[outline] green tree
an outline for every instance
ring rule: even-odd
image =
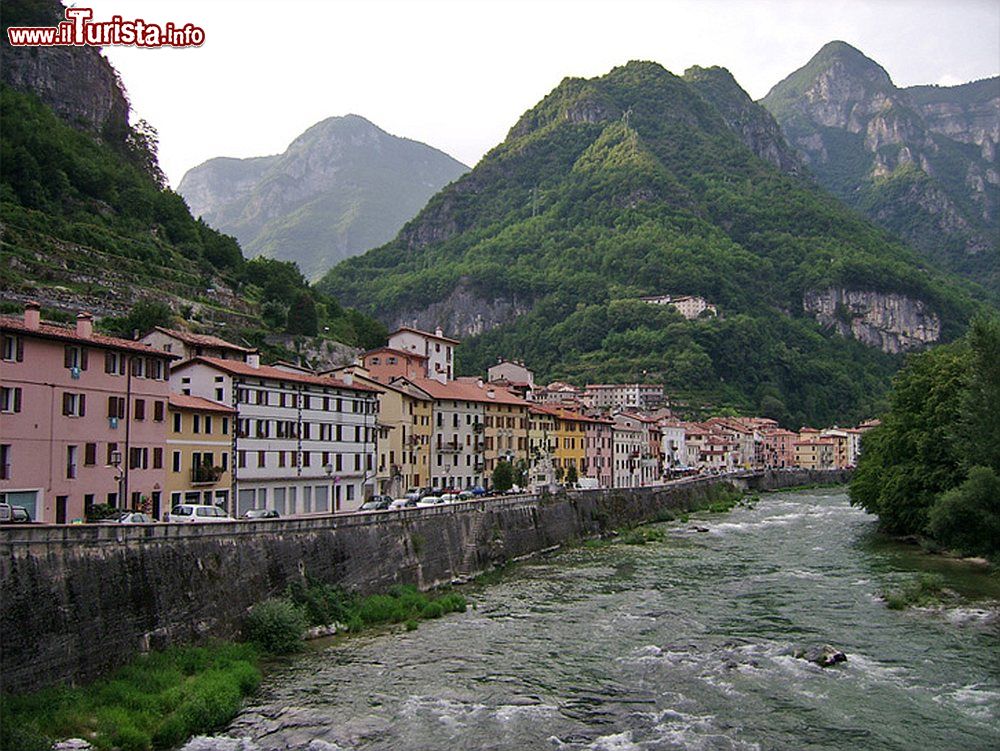
[[[967,555],[985,555],[993,557],[1000,553],[1000,478],[992,468],[979,466],[971,468],[967,479],[960,485],[942,494],[929,511],[928,533],[937,541],[949,548]]]
[[[565,476],[565,480],[566,484],[571,486],[576,484],[579,478],[577,469],[575,465],[570,465],[567,470]]]
[[[500,460],[493,472],[492,479],[493,489],[498,492],[505,492],[511,489],[514,483],[513,470],[511,464],[504,460]]]
[[[311,294],[304,290],[297,293],[290,307],[287,315],[286,332],[290,334],[297,334],[309,336],[315,336],[318,331],[318,320],[316,307]]]

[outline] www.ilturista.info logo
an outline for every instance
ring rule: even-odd
[[[203,44],[205,37],[204,29],[189,23],[180,26],[169,22],[163,25],[148,23],[141,19],[127,21],[116,15],[108,22],[92,22],[93,10],[88,8],[65,8],[66,21],[50,27],[8,27],[8,41],[13,46],[131,46],[155,48],[160,47],[197,47]]]

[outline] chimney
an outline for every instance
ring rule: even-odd
[[[31,330],[37,330],[40,325],[40,304],[35,301],[30,301],[25,304],[24,313],[24,325]]]
[[[349,386],[353,386],[354,374],[351,372],[344,372],[341,377],[343,383]]]
[[[249,353],[248,353],[246,362],[250,367],[255,368],[259,368],[260,364],[260,356],[258,351],[254,351]]]
[[[477,381],[477,387],[481,390],[484,386],[484,382],[482,378],[478,378]]]
[[[83,338],[90,338],[93,332],[93,316],[87,312],[80,312],[76,318],[76,334]]]
[[[442,329],[439,325],[435,330],[435,335],[438,337],[443,337],[443,331]]]

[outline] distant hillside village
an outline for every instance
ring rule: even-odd
[[[662,384],[535,384],[533,372],[522,362],[501,360],[482,378],[455,376],[453,362],[459,340],[405,326],[389,335],[386,345],[363,353],[354,364],[319,373],[288,362],[262,364],[257,351],[206,335],[158,327],[134,341],[97,334],[91,314],[79,313],[74,328],[42,321],[38,303],[27,303],[22,317],[0,317],[3,377],[0,414],[0,500],[26,509],[34,521],[61,523],[87,518],[96,506],[140,510],[160,519],[178,502],[214,505],[235,516],[262,507],[286,515],[353,511],[374,494],[397,497],[413,489],[489,491],[496,471],[505,462],[515,485],[530,493],[563,487],[626,488],[654,485],[681,475],[762,468],[842,468],[856,465],[862,432],[870,427],[786,430],[766,417],[714,417],[698,423],[675,419]]]

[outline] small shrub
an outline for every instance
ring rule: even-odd
[[[175,713],[169,715],[159,726],[152,735],[152,743],[155,748],[172,748],[178,746],[188,738],[187,728],[182,718]]]
[[[941,604],[941,597],[944,592],[944,579],[940,575],[925,573],[915,579],[906,583],[901,589],[882,592],[888,609],[902,610],[908,607],[933,607]]]
[[[125,725],[112,734],[112,743],[122,751],[147,751],[151,746],[151,739],[150,735],[130,725]]]
[[[418,629],[418,620],[410,618],[405,623],[405,627],[407,631],[414,631]]]
[[[434,619],[442,617],[444,614],[444,609],[440,603],[436,601],[431,601],[425,605],[422,611],[422,616],[427,619]]]
[[[300,608],[287,599],[272,598],[254,606],[248,615],[244,630],[246,637],[265,651],[272,654],[287,654],[298,650],[301,646],[302,635],[307,625],[305,616]]]

